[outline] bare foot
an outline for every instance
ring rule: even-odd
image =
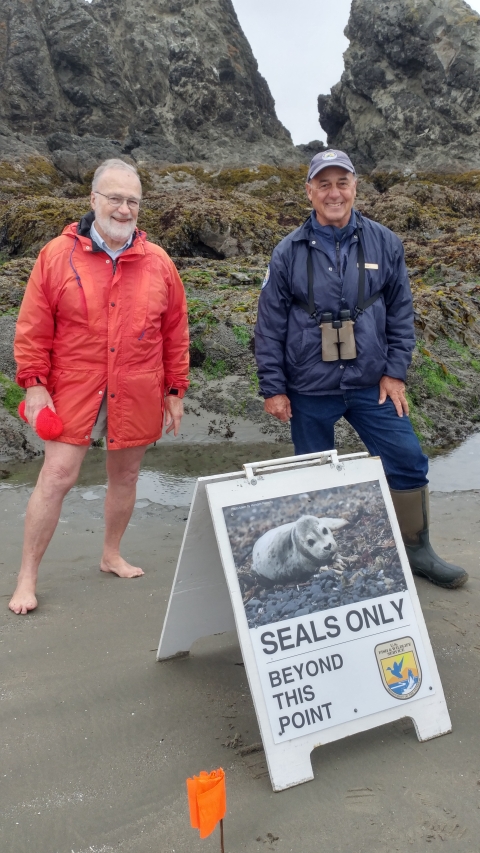
[[[144,576],[144,572],[140,567],[135,567],[127,563],[122,557],[118,556],[119,557],[109,560],[102,558],[100,566],[101,571],[108,573],[113,573],[122,578],[130,578]]]
[[[25,615],[36,608],[38,603],[35,594],[35,582],[28,580],[22,581],[18,580],[17,587],[9,603],[10,610],[18,615]]]

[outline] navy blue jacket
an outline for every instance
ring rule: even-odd
[[[270,266],[260,295],[255,333],[255,348],[261,395],[267,398],[279,394],[288,394],[289,389],[307,395],[324,395],[377,385],[383,375],[405,380],[415,342],[413,304],[402,244],[397,236],[387,228],[362,216],[354,210],[351,222],[355,227],[348,227],[345,241],[335,256],[318,234],[310,219],[280,242],[273,251]],[[337,319],[341,310],[348,309],[353,313],[357,305],[358,285],[357,248],[360,238],[365,258],[365,300],[381,289],[381,296],[357,318],[354,326],[357,359],[332,362],[322,362],[320,314],[329,311]],[[314,295],[317,319],[313,319],[293,299],[308,303],[307,255],[312,254],[314,277]]]

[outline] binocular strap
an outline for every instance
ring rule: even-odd
[[[354,311],[354,320],[376,301],[382,295],[383,287],[365,301],[365,256],[363,246],[357,229],[355,235],[358,241],[358,255],[357,255],[359,275],[358,287],[357,304]],[[312,250],[309,245],[308,249],[307,262],[308,300],[308,304],[294,297],[294,303],[308,313],[311,318],[317,320],[317,314],[314,297],[314,276]]]

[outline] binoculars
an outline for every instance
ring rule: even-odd
[[[322,360],[331,362],[339,360],[354,359],[357,355],[354,332],[354,322],[351,318],[351,314],[349,310],[341,310],[339,320],[333,320],[333,314],[329,312],[321,313],[320,327],[322,332]]]

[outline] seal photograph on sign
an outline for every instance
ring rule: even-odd
[[[346,519],[318,517],[305,514],[295,521],[275,527],[262,535],[255,543],[252,554],[252,570],[261,579],[281,584],[306,581],[325,566],[333,565],[338,557],[338,549],[333,532],[349,524]],[[343,567],[341,561],[337,565]]]
[[[404,700],[412,698],[419,691],[422,681],[422,674],[414,641],[409,636],[375,646],[375,653],[383,685],[389,694],[398,699]]]
[[[362,483],[291,495],[227,507],[223,511],[248,623],[250,628],[378,597],[405,590],[406,583],[378,480]]]

